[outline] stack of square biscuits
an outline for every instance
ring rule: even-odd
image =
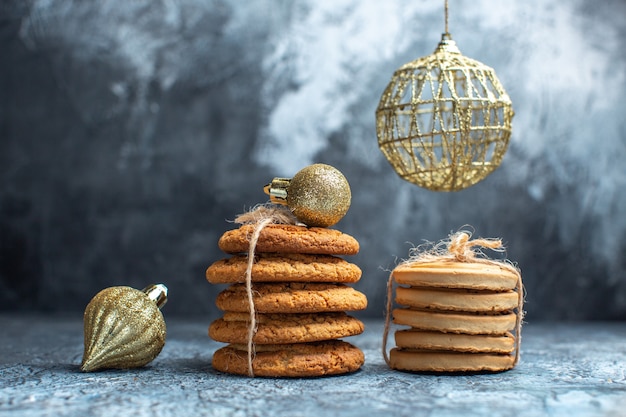
[[[403,306],[393,310],[393,322],[411,328],[395,332],[396,347],[390,351],[390,367],[407,371],[432,372],[502,371],[513,368],[516,361],[515,350],[519,348],[515,332],[521,312],[518,308],[522,294],[520,277],[509,268],[494,263],[432,262],[400,265],[393,270],[393,278],[401,286],[396,289],[396,302]]]
[[[255,248],[255,259],[251,275],[253,299],[257,327],[253,335],[254,351],[252,366],[255,376],[278,377],[311,377],[346,373],[358,370],[364,362],[363,352],[355,346],[338,339],[362,333],[364,329],[363,323],[345,312],[366,309],[367,303],[366,295],[345,284],[356,283],[362,277],[360,268],[338,256],[357,254],[360,245],[353,237],[333,229],[280,224],[267,226],[262,229]],[[245,282],[249,241],[255,225],[243,225],[239,229],[227,231],[219,240],[219,249],[233,256],[214,262],[206,271],[207,280],[214,284],[231,284],[216,298],[216,305],[224,312],[222,317],[214,321],[209,328],[209,336],[214,340],[229,344],[214,353],[212,363],[215,370],[242,375],[249,375],[247,346],[250,323],[250,309]]]

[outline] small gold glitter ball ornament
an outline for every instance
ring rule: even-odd
[[[107,288],[99,292],[88,304],[84,313],[84,352],[80,369],[84,372],[110,368],[124,369],[144,366],[158,356],[165,344],[166,332],[166,325],[160,309],[167,301],[167,289],[162,283],[146,287],[141,291],[130,287],[120,286]]]
[[[263,191],[270,196],[270,201],[277,204],[287,205],[298,220],[310,227],[329,227],[340,221],[346,215],[351,203],[351,193],[349,183],[341,172],[332,166],[324,164],[313,164],[302,169],[291,178],[274,178],[271,183],[265,186]]]
[[[446,29],[441,41],[433,54],[419,58],[402,66],[396,70],[383,93],[376,111],[376,125],[379,148],[400,177],[423,188],[435,191],[457,191],[471,186],[484,179],[498,167],[507,149],[512,129],[511,124],[514,114],[511,101],[492,68],[462,55],[447,30],[447,5],[446,1]]]

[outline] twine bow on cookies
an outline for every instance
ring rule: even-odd
[[[478,239],[470,240],[471,235],[467,232],[459,232],[452,236],[447,246],[447,250],[450,255],[454,257],[457,262],[473,262],[477,260],[476,256],[482,252],[472,249],[483,247],[491,249],[495,251],[504,251],[501,239]]]
[[[251,224],[255,225],[253,232],[250,238],[245,275],[245,284],[250,317],[250,323],[248,328],[247,343],[248,367],[248,375],[254,378],[253,361],[255,354],[255,349],[253,339],[257,329],[256,318],[256,313],[253,296],[252,285],[252,270],[255,259],[256,246],[261,233],[264,228],[271,224],[297,224],[297,219],[288,208],[271,204],[265,204],[256,206],[249,211],[237,216],[234,221],[239,224]]]
[[[524,292],[520,270],[508,260],[503,261],[490,259],[482,252],[481,248],[487,248],[497,252],[505,252],[501,239],[471,239],[471,233],[464,231],[460,231],[450,236],[448,240],[443,240],[428,249],[417,247],[411,250],[409,259],[397,265],[413,265],[431,263],[478,263],[496,265],[509,271],[517,277],[517,288],[518,296],[517,315],[515,327],[515,336],[516,340],[515,355],[513,366],[517,364],[520,356],[521,330],[523,315]],[[391,322],[391,314],[393,302],[393,296],[394,270],[389,275],[387,283],[387,296],[382,348],[384,360],[390,366],[390,360],[387,351],[387,343]]]

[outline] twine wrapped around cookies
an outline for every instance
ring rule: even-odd
[[[517,292],[517,311],[514,329],[515,337],[514,356],[512,365],[513,367],[518,363],[520,356],[521,330],[523,315],[524,292],[520,270],[508,260],[497,260],[489,259],[482,251],[482,247],[498,252],[503,252],[505,249],[500,239],[477,239],[471,240],[471,233],[462,230],[452,235],[446,240],[441,241],[428,249],[421,247],[414,248],[411,252],[409,259],[401,263],[390,273],[387,284],[387,293],[386,312],[382,348],[384,360],[389,366],[393,368],[387,349],[387,341],[392,320],[393,286],[397,279],[394,275],[399,268],[433,265],[444,267],[449,263],[451,268],[456,264],[471,265],[484,264],[486,268],[495,267],[509,275],[511,279],[517,278],[512,282],[511,289],[514,285]],[[459,281],[463,281],[462,274],[459,274]],[[449,329],[450,333],[456,333],[453,329]],[[442,283],[440,287],[446,287]]]
[[[245,276],[245,282],[247,298],[249,306],[250,322],[248,329],[247,342],[248,368],[248,373],[250,377],[254,377],[253,364],[255,349],[253,339],[257,328],[256,319],[256,312],[253,298],[252,285],[252,269],[254,264],[256,247],[259,238],[262,231],[267,225],[274,224],[298,224],[298,220],[291,212],[288,207],[280,206],[272,204],[264,204],[256,206],[249,211],[236,217],[234,221],[239,224],[251,224],[255,225],[253,232],[250,238]]]

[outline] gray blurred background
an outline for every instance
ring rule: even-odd
[[[500,169],[479,184],[458,193],[434,193],[400,180],[377,148],[374,112],[381,94],[396,67],[433,51],[444,29],[443,1],[313,0],[280,1],[136,0],[131,1],[3,0],[0,12],[0,308],[5,311],[62,311],[80,314],[93,295],[105,287],[124,284],[138,288],[160,281],[170,288],[170,301],[164,309],[166,315],[218,315],[213,299],[221,288],[205,282],[205,268],[223,256],[216,242],[236,215],[267,199],[261,187],[275,176],[290,176],[314,161],[334,165],[347,176],[353,191],[352,208],[336,227],[360,240],[361,254],[348,259],[363,268],[363,278],[355,287],[367,294],[370,306],[363,315],[382,317],[387,272],[415,245],[441,239],[466,224],[473,226],[476,237],[502,237],[507,247],[506,256],[520,266],[527,291],[527,320],[580,319],[626,320],[626,1],[614,0],[450,1],[450,32],[464,54],[493,67],[513,101],[515,112],[511,144]]]

